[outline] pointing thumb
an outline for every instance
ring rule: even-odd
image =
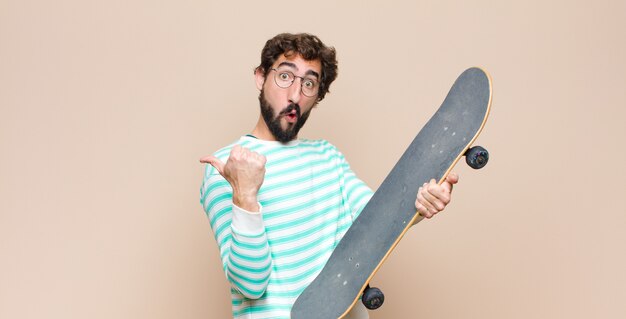
[[[223,176],[224,168],[225,164],[216,157],[211,155],[207,155],[209,156],[202,157],[200,160],[201,163],[207,163],[211,165]]]

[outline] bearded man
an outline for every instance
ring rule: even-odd
[[[289,318],[290,309],[299,295],[321,270],[337,244],[374,193],[355,175],[340,151],[326,140],[298,139],[298,133],[309,117],[313,108],[324,98],[337,74],[336,49],[325,45],[316,36],[308,34],[280,34],[266,42],[261,54],[261,63],[254,71],[256,85],[259,90],[260,113],[258,121],[252,131],[235,142],[199,160],[207,164],[201,191],[201,203],[207,215],[220,251],[222,265],[231,287],[233,318]],[[415,204],[417,212],[428,218],[443,210],[449,202],[453,184],[459,179],[453,172],[441,186],[432,180],[417,191]],[[347,318],[368,318],[368,312],[359,302]]]

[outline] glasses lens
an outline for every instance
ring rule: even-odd
[[[315,96],[318,92],[319,85],[317,81],[310,79],[303,79],[302,84],[302,90],[303,94],[309,97],[311,97]]]
[[[290,87],[294,80],[294,75],[290,71],[286,71],[277,69],[275,71],[275,81],[278,86],[282,88],[285,88]]]

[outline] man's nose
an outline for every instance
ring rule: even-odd
[[[301,89],[302,91],[301,83],[301,79],[299,78],[295,78],[294,81],[290,87],[288,88],[289,92],[289,101],[295,104],[298,104],[301,97]]]

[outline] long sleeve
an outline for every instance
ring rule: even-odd
[[[209,164],[201,190],[201,203],[208,217],[218,245],[225,273],[232,287],[248,299],[259,299],[264,293],[268,284],[272,267],[272,260],[261,212],[254,213],[243,210],[232,203],[232,190],[230,186]]]
[[[351,169],[350,166],[344,156],[339,150],[332,146],[336,153],[337,158],[339,162],[339,166],[343,175],[342,184],[344,198],[350,210],[353,220],[356,219],[362,210],[369,201],[374,193],[370,187],[368,186],[360,179],[356,175]]]

